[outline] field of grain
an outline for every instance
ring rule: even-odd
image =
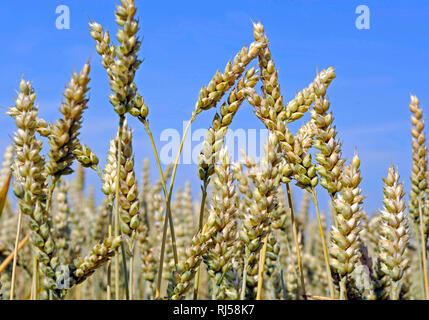
[[[320,70],[312,82],[289,101],[284,101],[278,77],[278,70],[271,55],[269,34],[261,22],[253,22],[253,42],[244,47],[201,88],[194,108],[189,110],[189,121],[184,132],[175,162],[162,167],[150,125],[150,109],[135,82],[135,76],[142,62],[140,55],[141,38],[134,0],[120,0],[115,13],[118,29],[114,38],[100,23],[90,20],[89,31],[112,90],[108,98],[117,116],[117,132],[105,154],[97,154],[79,138],[85,111],[89,107],[91,66],[89,61],[72,75],[64,90],[60,118],[51,124],[40,117],[33,83],[24,77],[17,86],[15,104],[2,115],[12,117],[16,125],[15,133],[2,133],[12,137],[10,146],[5,150],[0,175],[0,299],[133,300],[163,299],[270,300],[429,300],[429,287],[427,262],[429,229],[429,176],[423,112],[417,95],[410,95],[410,137],[412,165],[409,177],[400,177],[395,162],[385,169],[383,199],[378,212],[369,215],[364,208],[365,191],[361,187],[359,145],[352,159],[343,158],[341,132],[337,131],[328,96],[329,87],[336,77],[334,66]],[[244,154],[241,161],[233,161],[225,144],[225,134],[245,103],[250,104],[255,115],[270,132],[261,159],[254,159]],[[195,174],[201,181],[200,198],[194,198],[190,182],[175,188],[175,180],[184,141],[190,127],[200,114],[212,109],[217,111],[206,133]],[[141,130],[147,133],[147,145],[153,149],[158,178],[152,181],[149,159],[134,159],[133,132]],[[330,199],[330,212],[321,211],[317,186],[321,186]],[[87,171],[94,171],[99,177],[100,184],[86,188]],[[94,188],[101,188],[104,198],[97,202]],[[140,126],[131,129],[127,119],[138,119]],[[136,161],[144,163],[142,173],[134,171]],[[403,179],[411,179],[411,190],[404,189]],[[302,125],[295,133],[290,127],[292,123]],[[295,201],[294,194],[302,191],[301,201]],[[105,167],[99,164],[99,158],[107,159]]]

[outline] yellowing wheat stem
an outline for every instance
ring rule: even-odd
[[[330,296],[332,299],[335,297],[333,284],[330,266],[329,259],[329,257],[324,234],[321,220],[319,210],[317,199],[317,194],[315,190],[313,190],[312,195],[312,200],[315,206],[318,224],[320,234],[322,242],[325,261],[325,264],[328,281]]]

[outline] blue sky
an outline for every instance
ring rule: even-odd
[[[369,213],[381,207],[383,177],[391,163],[397,165],[408,190],[411,159],[408,100],[410,92],[418,94],[425,113],[429,99],[428,65],[429,51],[427,31],[429,27],[429,2],[413,0],[407,1],[280,0],[188,1],[144,1],[136,0],[141,26],[140,35],[144,37],[141,54],[145,59],[136,77],[136,82],[150,109],[151,127],[160,149],[166,143],[159,141],[160,133],[167,128],[176,128],[180,133],[184,121],[188,120],[202,85],[206,85],[217,69],[223,69],[227,61],[252,40],[252,21],[261,21],[270,40],[272,56],[279,70],[279,80],[286,100],[290,99],[314,78],[316,70],[333,66],[337,75],[328,92],[339,136],[343,143],[344,156],[350,159],[356,148],[361,157],[365,206]],[[0,9],[0,27],[2,39],[0,83],[0,125],[2,132],[0,150],[4,150],[14,129],[13,120],[5,114],[7,106],[11,106],[21,76],[33,81],[37,93],[41,116],[51,121],[57,117],[63,89],[73,70],[78,69],[90,58],[92,63],[91,79],[90,108],[86,111],[81,140],[92,147],[103,163],[110,138],[116,133],[117,117],[108,101],[109,88],[105,72],[101,65],[87,26],[89,18],[96,20],[115,34],[114,11],[116,0],[46,0],[42,1],[6,1]],[[135,128],[135,148],[138,171],[144,157],[153,158],[147,137],[142,127],[132,119],[129,124]],[[246,104],[234,120],[232,128],[263,128]],[[177,186],[182,185],[186,179],[190,179],[197,195],[199,183],[194,165],[180,165],[177,177]],[[55,11],[58,5],[66,5],[70,7],[71,30],[57,30],[55,26],[57,15]],[[370,30],[359,30],[355,27],[356,7],[363,4],[370,8]],[[214,114],[213,110],[198,117],[192,129],[207,128]],[[100,185],[95,174],[88,174],[90,183]],[[321,194],[322,206],[326,208],[327,197]],[[152,164],[152,178],[156,178],[156,166]]]

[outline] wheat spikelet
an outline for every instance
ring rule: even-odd
[[[310,83],[308,87],[303,89],[301,92],[297,93],[295,98],[290,101],[286,106],[286,118],[288,122],[291,122],[302,117],[309,109],[312,103],[316,101],[320,97],[324,95],[331,82],[336,76],[333,67],[329,67],[329,68],[320,72],[316,77],[312,83]]]
[[[216,176],[213,183],[215,190],[212,197],[208,220],[211,222],[216,230],[212,237],[212,242],[205,259],[208,269],[208,275],[213,278],[217,287],[216,298],[222,300],[226,298],[233,299],[238,299],[238,292],[234,292],[228,289],[225,285],[226,281],[222,281],[224,276],[232,266],[231,260],[234,254],[233,247],[236,240],[237,227],[236,222],[237,207],[236,198],[236,188],[234,184],[234,177],[230,165],[230,160],[227,153],[227,148],[223,148],[220,152],[220,164],[215,166]]]
[[[403,190],[403,184],[399,182],[399,175],[391,165],[388,171],[387,177],[383,179],[385,183],[384,190],[384,208],[381,212],[380,235],[379,243],[381,271],[392,280],[390,298],[398,300],[400,288],[400,281],[403,275],[405,269],[409,261],[403,257],[409,241],[407,220],[405,212],[405,202],[403,198],[405,194]]]
[[[53,206],[54,210],[53,219],[53,234],[57,247],[59,260],[63,264],[67,263],[67,258],[68,250],[70,243],[71,221],[70,217],[71,213],[67,198],[67,188],[64,181],[61,181],[57,190],[54,194],[54,201]]]
[[[31,83],[21,80],[20,85],[20,91],[15,101],[15,106],[9,109],[9,113],[15,120],[18,130],[15,134],[14,140],[16,156],[14,162],[14,175],[15,179],[14,188],[14,192],[18,199],[21,212],[28,216],[29,220],[30,228],[34,231],[32,235],[32,242],[35,250],[35,254],[40,264],[41,270],[44,276],[42,284],[45,288],[54,290],[56,289],[55,276],[55,269],[59,263],[58,259],[55,255],[55,244],[50,232],[51,228],[47,214],[45,211],[47,188],[44,158],[40,154],[42,147],[42,142],[36,139],[35,134],[35,122],[38,112],[38,108],[34,104],[36,96]]]
[[[82,122],[83,111],[87,108],[87,101],[86,95],[88,89],[90,67],[89,63],[86,63],[79,74],[74,72],[71,79],[66,88],[64,94],[65,101],[62,104],[60,111],[65,118],[58,120],[50,126],[50,131],[49,140],[50,150],[48,154],[50,159],[46,166],[47,173],[54,176],[61,176],[72,172],[71,166],[75,156],[73,152],[79,144],[78,137]]]
[[[214,226],[209,225],[214,223],[211,221],[207,221],[200,232],[199,232],[193,237],[191,245],[187,249],[183,260],[179,261],[177,268],[177,276],[174,283],[174,287],[170,298],[174,300],[181,299],[185,293],[189,290],[191,282],[196,272],[196,271],[202,260],[203,255],[205,255],[210,245],[211,239],[215,230]]]
[[[91,239],[95,242],[99,242],[103,240],[108,234],[108,228],[107,228],[109,221],[109,217],[111,208],[109,204],[108,199],[104,197],[101,204],[98,208],[93,208],[93,221],[91,227]],[[94,190],[92,187],[89,192],[90,194],[90,202],[93,202],[94,194]]]
[[[419,200],[423,204],[425,200],[425,194],[428,187],[427,178],[426,180],[428,159],[427,156],[427,148],[424,130],[423,110],[419,106],[419,100],[416,95],[411,95],[409,107],[412,113],[411,118],[411,122],[413,126],[411,129],[412,139],[412,161],[411,184],[409,210],[410,214],[417,226],[420,222],[419,215]],[[429,218],[429,206],[422,206],[423,225],[425,237],[428,238]]]
[[[254,35],[256,41],[251,43],[249,47],[244,46],[238,54],[235,57],[232,63],[228,62],[223,73],[217,71],[213,78],[205,88],[204,85],[200,91],[198,101],[196,102],[195,109],[193,113],[193,118],[204,110],[207,110],[216,106],[216,105],[227,91],[232,87],[236,80],[240,78],[249,63],[258,56],[260,50],[267,46],[267,40],[264,34],[264,29],[261,23],[253,24]]]
[[[332,125],[333,119],[332,112],[328,113],[330,104],[328,98],[321,94],[320,97],[315,100],[313,110],[310,111],[312,119],[316,128],[316,135],[314,147],[322,152],[316,154],[316,159],[318,162],[317,170],[320,176],[320,183],[329,193],[332,198],[341,190],[342,186],[340,181],[340,177],[345,160],[341,158],[341,144],[338,139],[336,139],[337,132],[335,126]],[[321,85],[317,84],[320,92],[322,90]]]
[[[117,146],[114,139],[110,141],[107,159],[105,167],[103,171],[103,183],[102,190],[112,203],[114,199],[115,195],[115,190],[116,180],[115,180],[117,169],[117,165],[116,161],[117,155]]]
[[[286,155],[291,163],[293,164],[293,176],[297,182],[296,184],[303,189],[307,190],[308,192],[312,192],[318,183],[318,177],[316,174],[316,166],[312,162],[312,158],[309,150],[313,143],[313,137],[315,133],[314,126],[311,122],[308,122],[299,129],[294,141],[293,150],[289,151]],[[282,176],[287,177],[287,173]]]
[[[245,99],[245,94],[246,90],[255,86],[259,78],[254,67],[246,71],[245,77],[240,79],[235,88],[230,93],[226,103],[222,104],[220,111],[220,115],[216,113],[212,122],[212,126],[207,131],[205,139],[203,142],[202,151],[199,156],[198,173],[200,179],[207,182],[209,178],[214,172],[214,165],[218,160],[219,151],[224,144],[224,138],[231,123],[240,106]]]
[[[69,265],[69,268],[72,272],[70,279],[65,279],[62,281],[69,281],[70,288],[71,287],[78,284],[83,282],[90,276],[107,261],[110,257],[114,256],[117,249],[123,241],[121,237],[115,238],[106,238],[101,244],[97,244],[93,247],[88,255],[83,258],[76,259],[73,263]]]
[[[141,271],[143,275],[144,280],[147,281],[149,289],[153,294],[154,286],[153,288],[156,272],[156,260],[154,254],[154,249],[150,241],[149,234],[149,225],[146,214],[142,214],[142,221],[139,226],[137,236],[138,246],[140,253]]]
[[[183,214],[184,224],[186,229],[185,231],[186,243],[188,244],[190,243],[195,232],[195,221],[193,209],[193,201],[191,183],[188,181],[186,181],[183,196],[182,209],[183,207]]]
[[[236,180],[238,189],[241,195],[241,201],[239,202],[238,215],[242,218],[244,214],[248,211],[250,207],[253,202],[253,194],[252,189],[251,182],[249,178],[245,173],[243,169],[243,165],[239,163],[235,163],[231,166]]]
[[[278,201],[277,204],[276,208],[273,210],[271,214],[272,218],[271,224],[273,228],[284,232],[287,232],[289,220],[288,222],[288,216],[289,212],[286,208],[286,202],[283,190],[280,185],[276,192],[276,196]]]
[[[118,115],[123,115],[129,111],[134,115],[134,111],[140,107],[139,113],[144,119],[147,115],[147,106],[143,103],[140,104],[141,100],[140,95],[136,100],[137,88],[134,82],[135,74],[142,61],[138,59],[138,53],[141,46],[141,42],[136,35],[139,29],[138,22],[135,17],[136,11],[134,0],[121,0],[121,5],[117,6],[115,15],[117,24],[119,26],[116,37],[120,44],[116,47],[110,46],[110,37],[108,32],[103,33],[103,28],[98,23],[94,22],[90,23],[90,33],[98,45],[96,47],[98,53],[102,56],[102,63],[108,74],[110,82],[110,86],[113,93],[109,97],[110,101]],[[143,106],[145,106],[145,112],[141,112]]]
[[[99,162],[98,158],[92,150],[86,145],[78,144],[80,145],[77,145],[73,152],[76,157],[76,158],[82,166],[87,168],[91,168],[97,171],[97,166]]]
[[[120,217],[120,225],[122,233],[129,237],[131,241],[135,238],[136,232],[139,222],[139,203],[137,197],[138,196],[137,183],[134,170],[134,158],[132,144],[132,131],[128,128],[126,120],[123,127],[121,144],[122,142],[122,154],[119,163],[121,167],[120,172],[120,199],[116,199],[120,204],[120,209],[119,213]],[[118,139],[119,133],[115,140]]]
[[[361,181],[360,170],[360,159],[356,153],[350,165],[345,167],[341,177],[341,181],[343,188],[341,195],[333,201],[333,205],[335,212],[334,218],[335,222],[331,230],[331,243],[330,254],[332,258],[331,262],[331,266],[339,276],[341,281],[341,295],[345,298],[347,293],[345,291],[348,276],[352,273],[359,258],[360,254],[358,249],[360,245],[359,236],[361,229],[361,220],[362,210],[361,205],[364,198],[361,194],[361,189],[358,187]]]
[[[278,141],[276,135],[270,134],[268,141],[265,146],[265,157],[262,161],[258,172],[254,180],[255,188],[253,191],[253,197],[254,201],[249,211],[245,213],[240,236],[245,245],[245,259],[247,259],[247,283],[250,289],[256,285],[255,276],[258,271],[259,252],[262,246],[262,241],[269,231],[271,214],[278,202],[275,194],[280,182],[279,166],[280,158],[277,148]]]

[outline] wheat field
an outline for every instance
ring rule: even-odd
[[[89,61],[72,75],[64,90],[59,119],[50,123],[39,116],[36,90],[28,79],[23,78],[17,87],[14,106],[8,108],[6,116],[13,118],[16,128],[10,146],[5,150],[0,175],[0,298],[6,300],[149,300],[156,299],[181,300],[429,300],[429,287],[427,262],[429,230],[429,176],[423,112],[417,95],[410,95],[410,137],[412,165],[409,177],[400,177],[395,162],[385,170],[382,204],[378,212],[369,215],[364,208],[365,191],[361,187],[359,147],[351,159],[343,158],[341,132],[337,131],[328,95],[329,87],[336,77],[334,65],[322,69],[310,84],[289,101],[283,99],[276,66],[271,54],[269,35],[261,22],[253,22],[253,42],[244,47],[201,88],[183,135],[175,162],[162,167],[150,125],[150,109],[135,82],[135,76],[141,64],[141,32],[134,0],[120,0],[115,13],[117,31],[114,38],[100,23],[90,20],[88,37],[92,37],[111,89],[109,100],[117,117],[117,133],[104,154],[97,154],[79,138],[85,111],[89,107],[91,66]],[[245,103],[250,105],[254,114],[269,131],[260,160],[244,154],[240,161],[233,161],[225,144],[225,134]],[[201,182],[200,197],[196,198],[189,182],[177,186],[175,179],[185,138],[191,125],[201,114],[213,109],[217,111],[207,129],[195,172]],[[146,133],[146,143],[153,149],[158,179],[152,180],[149,159],[135,159],[133,147],[133,132],[141,130]],[[320,209],[320,189],[330,197],[329,212]],[[96,172],[100,183],[87,187],[87,171]],[[127,121],[133,117],[140,125],[132,129]],[[403,179],[411,179],[411,190],[404,189]],[[103,201],[97,201],[96,188],[103,190]],[[135,162],[143,162],[142,172],[135,172]],[[292,122],[301,124],[295,133],[291,128]],[[99,164],[99,158],[107,159],[104,168]],[[295,193],[302,193],[301,201],[296,201]]]

